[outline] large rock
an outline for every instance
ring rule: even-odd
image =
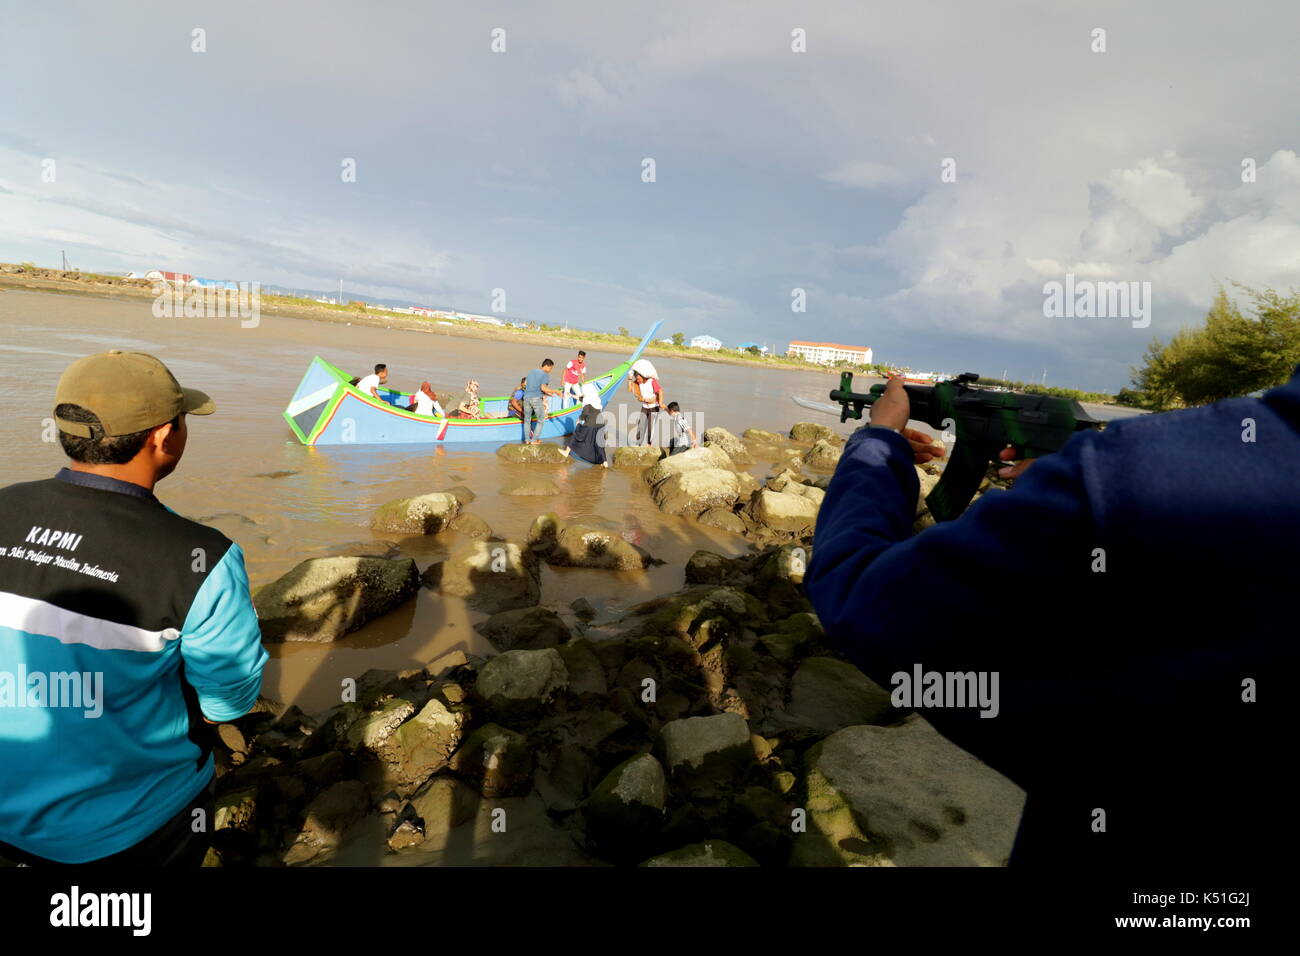
[[[753,764],[755,759],[748,723],[736,713],[724,713],[712,716],[685,718],[671,721],[662,727],[660,739],[666,767],[672,777],[690,787],[723,786]]]
[[[665,457],[666,449],[656,446],[621,446],[614,449],[612,463],[615,467],[644,468],[655,464]]]
[[[763,488],[752,499],[750,513],[757,522],[776,531],[798,533],[808,533],[815,526],[818,508],[817,503],[800,495]]]
[[[652,485],[656,485],[668,478],[690,471],[700,469],[719,469],[734,470],[733,463],[728,455],[721,449],[715,446],[707,446],[688,450],[666,458],[656,464],[645,473],[645,480]]]
[[[653,560],[648,553],[628,541],[616,532],[593,528],[579,524],[568,524],[561,527],[556,538],[555,544],[546,557],[548,563],[555,566],[578,567],[621,570],[641,570]]]
[[[451,530],[471,538],[489,538],[493,536],[493,530],[485,520],[476,515],[462,511],[454,518],[449,526]]]
[[[475,690],[496,718],[506,723],[529,721],[547,709],[568,686],[568,673],[561,655],[553,647],[536,650],[512,650],[489,659],[479,673]]]
[[[744,622],[751,612],[744,593],[732,587],[700,585],[685,588],[678,592],[660,596],[634,606],[619,622],[624,628],[620,635],[626,639],[670,633],[683,637],[692,633],[706,620],[720,617],[737,624]]]
[[[667,788],[663,767],[655,757],[649,754],[639,754],[616,766],[594,790],[584,809],[587,836],[603,855],[615,861],[640,859],[651,848],[662,827]]]
[[[378,762],[365,768],[363,775],[373,794],[381,795],[391,790],[404,797],[412,793],[432,775],[447,766],[451,757],[460,745],[468,718],[464,712],[452,710],[435,696],[429,700],[414,717],[400,724],[382,741],[377,750]]]
[[[403,817],[419,824],[420,839],[413,842],[422,842],[426,839],[436,839],[444,843],[450,830],[473,818],[481,799],[475,790],[453,777],[440,774],[430,779],[411,797]]]
[[[535,445],[528,445],[511,443],[502,445],[497,450],[497,455],[510,462],[532,464],[561,464],[568,461],[558,446],[546,443]]]
[[[742,850],[730,843],[720,840],[709,840],[701,843],[692,844],[645,861],[639,865],[647,867],[754,867],[760,864]]]
[[[796,837],[791,865],[1001,866],[1009,857],[1024,802],[1024,790],[946,739],[917,714],[896,727],[856,726],[843,729],[811,748],[806,756],[808,831]]]
[[[487,638],[499,652],[519,649],[532,650],[556,646],[570,639],[571,633],[558,614],[547,608],[537,606],[499,612],[476,626],[476,630]]]
[[[725,428],[715,426],[705,429],[701,437],[706,448],[715,446],[724,451],[735,465],[746,465],[753,464],[754,458],[741,440]]]
[[[851,664],[837,659],[825,657],[810,657],[802,663],[791,681],[791,701],[785,714],[793,724],[828,735],[847,726],[876,723],[892,713],[890,694]]]
[[[536,605],[540,596],[539,571],[536,558],[531,551],[512,542],[494,541],[476,541],[444,561],[431,565],[420,579],[427,585],[446,594],[463,597],[471,607],[491,613]]]
[[[474,779],[483,796],[494,797],[524,793],[531,789],[535,754],[526,736],[494,723],[490,723],[476,729],[452,758],[450,767],[458,773]]]
[[[511,483],[501,488],[501,494],[508,496],[551,496],[560,494],[560,488],[553,482],[539,476],[533,476]]]
[[[750,428],[742,433],[742,438],[746,441],[766,445],[781,445],[785,440],[783,437],[773,432],[755,428]]]
[[[834,472],[842,454],[842,448],[840,444],[823,439],[818,439],[803,457],[806,466],[811,470],[826,473]]]
[[[371,530],[387,533],[412,534],[433,534],[445,530],[459,512],[461,505],[455,494],[438,492],[388,502],[378,508],[372,517]]]
[[[811,444],[821,440],[842,444],[845,440],[831,428],[820,423],[800,422],[792,426],[789,435],[790,439],[801,444]]]
[[[673,515],[688,515],[692,517],[712,508],[730,508],[738,499],[740,492],[739,482],[735,472],[720,468],[699,468],[667,477],[653,487],[652,497],[660,510]]]
[[[709,508],[698,517],[698,523],[736,534],[744,534],[746,529],[745,522],[728,508]]]
[[[364,557],[330,557],[305,560],[285,575],[259,589],[253,598],[260,623],[263,641],[269,643],[292,641],[331,642],[404,603],[418,591],[419,579],[414,560],[408,559],[391,560]]]
[[[307,809],[303,825],[295,841],[283,858],[287,866],[310,861],[325,851],[337,848],[342,842],[349,829],[363,818],[370,810],[370,795],[364,784],[354,779],[334,784],[314,798]]]

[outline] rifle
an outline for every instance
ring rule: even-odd
[[[905,384],[911,407],[910,417],[937,429],[952,429],[956,438],[939,482],[925,500],[936,521],[952,520],[962,513],[976,493],[990,461],[998,460],[999,451],[1013,445],[1023,458],[1034,458],[1060,450],[1077,431],[1099,428],[1102,423],[1088,415],[1076,400],[978,387],[979,374],[966,372],[953,379],[928,386]],[[885,384],[873,385],[867,394],[852,391],[852,372],[842,372],[839,388],[830,392],[830,398],[841,405],[840,421],[862,418],[862,410],[884,394]]]

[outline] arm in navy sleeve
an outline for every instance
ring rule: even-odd
[[[256,701],[261,686],[262,672],[268,657],[261,643],[260,627],[252,601],[242,550],[233,543],[199,590],[183,625],[181,647],[187,681],[195,688],[203,714],[213,722],[232,720],[248,712]]]
[[[1052,716],[1050,675],[1053,667],[1049,642],[1034,633],[1044,606],[1055,603],[1086,575],[1095,537],[1083,477],[1097,433],[1084,433],[1071,440],[1062,451],[1033,464],[1010,491],[990,490],[961,517],[912,534],[919,485],[909,442],[891,429],[865,427],[851,436],[819,512],[812,559],[804,585],[833,646],[884,688],[892,688],[892,675],[921,665],[926,670],[1003,672],[1001,694],[1007,704],[999,719],[980,719],[975,711],[922,711],[946,736],[1009,774],[1025,757],[1025,744]]]

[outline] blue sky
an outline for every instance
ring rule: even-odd
[[[335,288],[487,313],[499,287],[511,317],[633,331],[664,318],[665,330],[781,345],[793,337],[872,346],[877,360],[934,370],[966,370],[1109,390],[1124,385],[1150,339],[1200,320],[1219,282],[1300,286],[1300,170],[1294,48],[1300,17],[1295,4],[990,2],[982,3],[386,3],[181,3],[25,5],[8,9],[0,39],[0,79],[13,94],[0,116],[0,259],[57,265],[62,249],[83,270],[165,269],[300,288]],[[1081,278],[1152,283],[1152,320],[1044,318],[1042,285],[1069,272]],[[792,289],[806,289],[807,312],[791,312]],[[941,182],[942,162],[956,160],[956,182]],[[1242,159],[1255,160],[1256,181],[1242,183]],[[805,30],[806,53],[792,52],[792,30]],[[341,179],[343,159],[356,160],[356,183]],[[655,159],[656,182],[641,181],[644,158]],[[505,53],[491,51],[493,29],[505,30]],[[1092,52],[1094,28],[1105,29],[1106,52]],[[206,53],[192,52],[194,29],[205,30]]]

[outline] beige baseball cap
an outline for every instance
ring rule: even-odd
[[[215,404],[209,396],[198,390],[182,387],[164,364],[151,354],[114,350],[78,359],[65,370],[57,386],[55,404],[75,404],[96,415],[103,427],[103,435],[110,437],[132,434],[172,421],[181,413],[207,415],[215,411]],[[89,425],[56,417],[59,428],[66,433],[83,437],[96,437]]]

